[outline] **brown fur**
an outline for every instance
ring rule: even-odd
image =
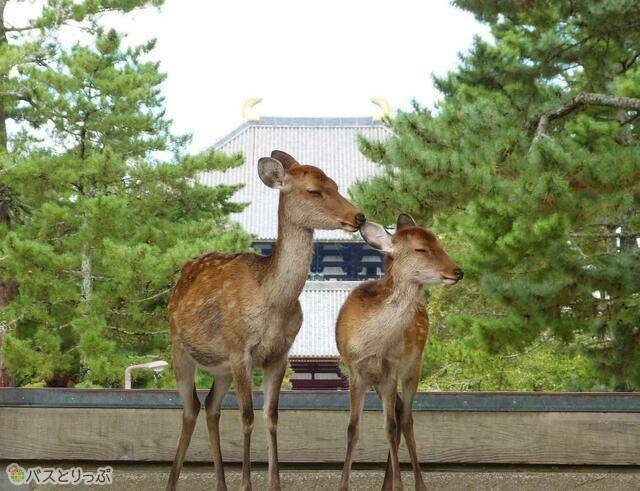
[[[289,155],[274,150],[272,158],[261,159],[259,166],[260,178],[269,186],[280,190],[278,217],[278,235],[273,254],[267,257],[249,253],[233,254],[206,253],[186,263],[174,288],[169,304],[174,373],[184,405],[182,432],[167,489],[174,490],[199,409],[199,402],[192,395],[196,363],[215,376],[215,383],[205,401],[207,420],[216,471],[218,489],[226,489],[219,442],[220,403],[233,378],[235,383],[244,434],[242,489],[250,489],[250,438],[253,425],[253,411],[251,393],[251,372],[254,367],[264,368],[265,392],[264,412],[267,421],[269,452],[269,489],[279,489],[276,435],[279,391],[287,363],[287,354],[302,323],[302,313],[298,298],[304,286],[313,256],[313,229],[343,229],[354,231],[364,219],[363,215],[339,194],[337,185],[318,168],[299,164]]]
[[[336,340],[339,351],[350,371],[350,387],[351,415],[348,431],[348,443],[341,485],[341,489],[348,489],[353,452],[357,439],[362,402],[366,389],[373,385],[382,399],[385,416],[385,430],[390,449],[383,488],[402,489],[397,452],[401,431],[405,436],[415,475],[416,489],[425,489],[416,454],[412,423],[411,408],[419,380],[422,353],[428,336],[429,323],[421,292],[423,285],[453,281],[462,278],[460,267],[442,250],[433,232],[417,227],[406,214],[398,218],[398,230],[392,238],[381,228],[370,235],[371,245],[389,252],[385,278],[366,282],[352,291],[340,311],[336,326]],[[398,381],[402,387],[402,395],[396,393]],[[360,233],[369,241],[363,225]]]

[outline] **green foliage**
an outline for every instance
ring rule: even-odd
[[[28,84],[37,102],[15,103],[10,116],[22,124],[22,130],[12,134],[0,167],[3,183],[27,211],[20,222],[0,224],[0,278],[14,278],[20,282],[20,296],[0,311],[0,320],[8,329],[3,348],[6,367],[18,384],[121,386],[125,366],[149,360],[148,355],[170,359],[166,309],[169,291],[182,264],[190,257],[212,249],[227,252],[248,249],[251,237],[229,222],[227,216],[244,208],[230,200],[237,188],[232,186],[206,187],[196,182],[199,172],[224,170],[242,163],[240,155],[230,157],[210,152],[192,157],[184,152],[190,137],[171,135],[160,88],[165,76],[159,71],[158,63],[149,60],[154,43],[124,48],[121,35],[93,24],[91,44],[77,44],[69,50],[52,43],[46,63],[22,63],[14,82]],[[105,10],[129,10],[146,2],[122,1],[54,2],[74,19]],[[42,16],[33,25],[57,25],[46,6]],[[160,383],[145,373],[140,382],[153,385]],[[6,59],[6,54],[0,51],[0,66]]]
[[[8,144],[6,121],[10,120],[17,123],[27,122],[32,129],[47,123],[47,117],[36,109],[41,106],[40,97],[48,98],[48,89],[38,80],[30,79],[28,72],[38,67],[47,67],[52,63],[56,63],[62,55],[58,37],[62,27],[74,26],[81,33],[94,34],[99,28],[98,22],[101,15],[110,12],[128,12],[138,8],[151,5],[160,6],[163,0],[50,0],[41,3],[41,10],[36,17],[28,20],[23,25],[9,26],[4,23],[4,14],[0,23],[0,94],[2,109],[0,116],[0,147],[4,149]],[[9,0],[2,3],[3,12],[13,1]],[[17,3],[21,0],[13,0]]]
[[[442,288],[432,291],[428,301],[431,325],[429,338],[423,359],[421,389],[426,390],[465,391],[469,390],[480,391],[566,391],[603,390],[596,382],[593,367],[580,348],[582,338],[568,344],[549,336],[543,336],[525,350],[509,352],[505,349],[498,353],[491,353],[482,348],[484,341],[478,334],[469,330],[470,318],[480,315],[500,317],[500,313],[482,310],[490,309],[490,305],[483,301],[482,292],[476,283],[462,283],[455,288]]]
[[[571,388],[585,390],[599,385],[614,390],[640,390],[640,250],[636,241],[640,233],[640,155],[638,113],[632,110],[584,105],[554,120],[540,137],[534,138],[540,115],[565,104],[580,91],[637,98],[640,94],[640,12],[635,1],[488,2],[480,0],[459,0],[454,3],[490,25],[495,43],[477,39],[456,70],[433,81],[444,97],[434,112],[415,103],[413,111],[399,113],[391,123],[395,136],[384,143],[361,141],[361,151],[382,166],[383,174],[351,189],[356,200],[372,218],[391,224],[399,210],[406,211],[438,233],[446,231],[471,289],[454,287],[465,299],[463,308],[449,308],[430,343],[435,359],[426,361],[427,368],[438,370],[464,354],[466,361],[457,364],[476,388]],[[536,366],[542,370],[537,381],[515,376]]]

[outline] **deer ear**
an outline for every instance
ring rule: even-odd
[[[292,156],[287,153],[280,150],[273,150],[270,157],[275,159],[282,163],[283,167],[287,170],[293,167],[300,165]]]
[[[391,253],[393,249],[392,240],[392,236],[380,225],[376,223],[367,221],[361,226],[359,230],[362,237],[365,241],[368,244],[372,247],[387,253]]]
[[[396,224],[396,231],[407,227],[415,227],[416,223],[414,219],[409,215],[405,213],[400,213],[398,216]]]
[[[285,169],[280,161],[269,157],[264,157],[259,159],[258,164],[258,173],[260,178],[264,184],[271,188],[278,189],[282,189],[284,185],[285,173]]]

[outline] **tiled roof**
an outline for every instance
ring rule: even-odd
[[[340,308],[353,288],[357,286],[360,282],[340,281],[307,281],[300,299],[303,312],[303,324],[289,353],[290,357],[339,357],[335,341],[335,325]]]
[[[242,225],[245,230],[257,236],[257,240],[274,240],[277,232],[277,214],[278,192],[265,186],[257,176],[257,162],[260,157],[269,156],[272,150],[279,149],[289,153],[301,162],[318,166],[330,177],[336,181],[342,194],[347,196],[347,189],[357,181],[366,179],[379,171],[379,167],[367,160],[358,150],[357,141],[358,134],[373,140],[382,140],[391,133],[383,124],[369,117],[359,118],[301,118],[263,117],[259,120],[246,122],[231,133],[214,144],[212,148],[230,154],[240,152],[245,156],[245,163],[239,167],[222,172],[204,173],[199,177],[202,183],[211,185],[244,183],[245,187],[235,194],[234,201],[251,203],[244,211],[231,217]],[[354,235],[341,231],[316,231],[315,240],[332,241],[346,241],[360,239]]]

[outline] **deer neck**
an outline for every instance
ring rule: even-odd
[[[383,331],[382,339],[380,340],[379,347],[383,351],[397,345],[398,337],[402,336],[405,329],[410,326],[416,311],[422,301],[422,286],[416,282],[399,278],[394,275],[393,267],[388,267],[385,277],[385,288],[388,293],[388,295],[384,302],[382,317],[383,322],[386,327]]]
[[[368,325],[369,334],[363,337],[358,363],[376,356],[380,363],[385,359],[397,361],[398,351],[403,345],[402,339],[404,332],[411,324],[414,315],[421,301],[421,286],[415,282],[407,281],[394,277],[392,268],[388,267],[384,280],[384,297],[377,314],[370,320],[372,324]]]
[[[268,269],[263,283],[267,289],[269,302],[275,304],[291,304],[297,300],[304,287],[309,271],[313,255],[313,230],[292,223],[288,217],[286,199],[282,194],[279,199],[278,220],[278,236],[269,263]]]
[[[422,299],[422,286],[416,282],[399,279],[395,277],[392,267],[389,267],[385,276],[385,287],[389,294],[385,302],[401,316],[405,313],[413,315],[414,310],[415,311]]]

